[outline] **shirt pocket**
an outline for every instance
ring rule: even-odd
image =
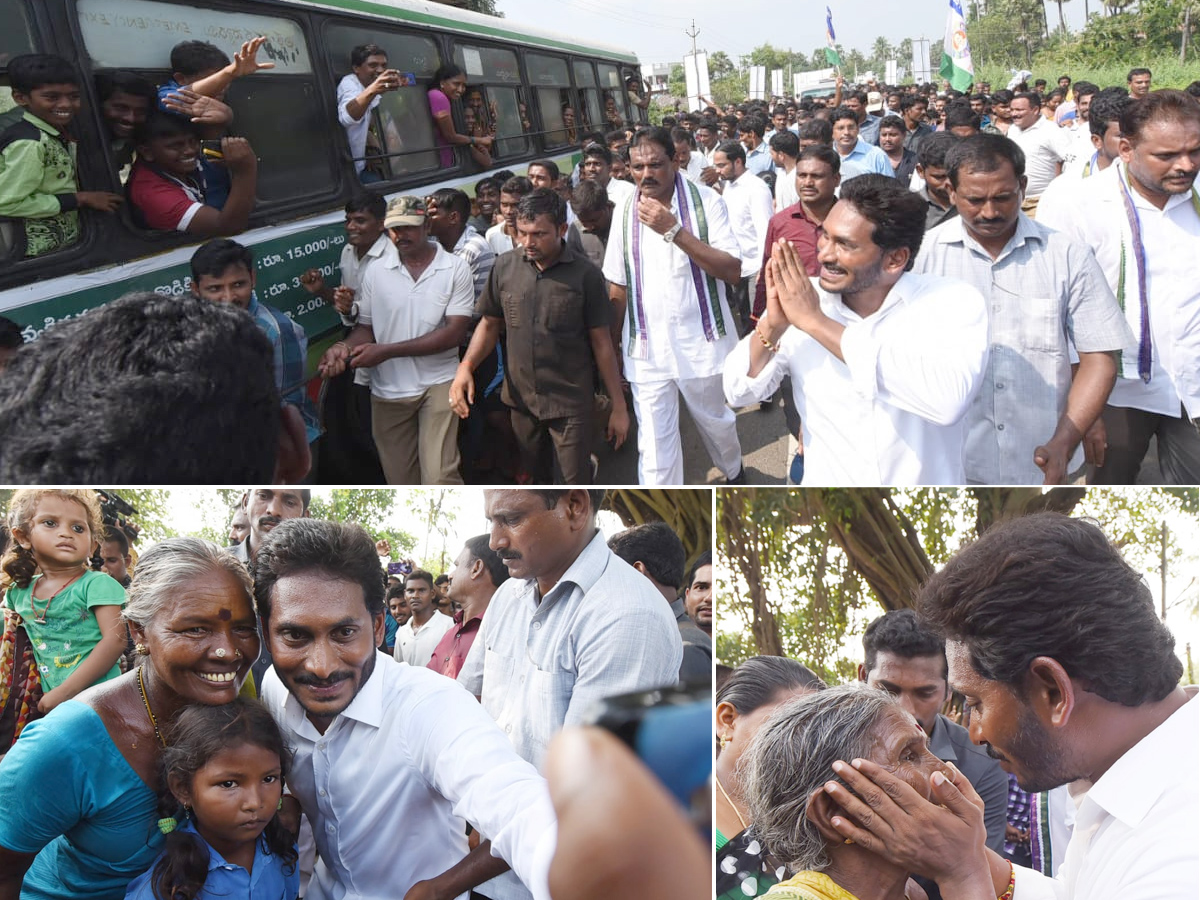
[[[422,299],[417,316],[421,334],[427,334],[439,328],[445,322],[445,311],[448,304],[448,298],[439,298],[435,299],[426,297]]]
[[[503,317],[507,328],[520,328],[522,324],[521,319],[521,312],[519,305],[517,296],[511,291],[504,290],[500,292],[500,298]]]
[[[1064,346],[1065,340],[1060,307],[1056,298],[1026,298],[1021,307],[1021,317],[1017,330],[1020,341],[1020,349],[1047,352],[1057,352]]]
[[[559,334],[576,334],[583,328],[582,311],[573,293],[565,287],[558,287],[545,295],[540,302],[542,319],[547,330]]]

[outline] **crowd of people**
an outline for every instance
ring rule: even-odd
[[[105,524],[95,491],[25,489],[11,497],[4,555],[4,649],[0,666],[0,896],[157,900],[241,895],[258,900],[347,897],[600,898],[613,885],[635,892],[655,863],[644,837],[676,856],[684,883],[706,887],[708,865],[696,825],[684,813],[707,789],[707,701],[697,705],[694,761],[680,748],[667,764],[699,774],[678,797],[605,737],[587,734],[599,705],[688,682],[707,693],[711,685],[712,639],[687,614],[710,600],[711,564],[705,556],[689,561],[677,535],[662,523],[637,526],[606,538],[595,525],[603,490],[507,490],[484,496],[491,532],[466,540],[449,571],[438,577],[398,558],[357,524],[311,519],[309,490],[254,488],[244,493],[231,523],[228,548],[194,538],[167,538],[136,555],[127,530]],[[576,867],[594,865],[594,825],[575,808],[583,793],[568,772],[587,760],[625,777],[611,800],[664,831],[655,837],[633,822],[599,881],[578,881]],[[675,746],[689,746],[676,718]]]
[[[715,725],[718,751],[714,772],[717,900],[932,900],[936,898],[1074,900],[1110,896],[1187,900],[1200,891],[1200,706],[1195,686],[1181,686],[1183,666],[1144,580],[1094,522],[1042,512],[998,524],[960,552],[922,586],[914,609],[894,609],[868,624],[856,681],[830,685],[795,659],[753,656],[731,670],[718,666]],[[952,689],[962,704],[949,704]]]
[[[1158,472],[1140,476],[1180,485],[1200,481],[1197,297],[1186,263],[1200,233],[1200,205],[1194,185],[1200,161],[1200,88],[1153,90],[1149,71],[1133,68],[1124,87],[1061,80],[1044,96],[1040,82],[966,94],[925,86],[849,88],[839,77],[832,99],[737,104],[667,117],[659,127],[576,130],[580,162],[568,173],[549,158],[528,162],[526,174],[491,171],[472,187],[388,199],[366,187],[345,206],[347,238],[336,276],[309,269],[300,284],[338,309],[345,331],[319,360],[327,384],[320,418],[305,391],[306,337],[280,312],[256,300],[252,254],[225,242],[242,288],[228,291],[215,271],[193,293],[250,310],[273,346],[276,387],[282,398],[275,473],[327,482],[585,484],[614,480],[600,468],[605,445],[636,441],[639,484],[683,484],[682,397],[713,467],[728,484],[747,480],[735,411],[783,402],[793,482],[822,485],[1135,483],[1154,440]],[[212,45],[180,44],[171,55],[174,74],[141,124],[127,89],[113,87],[110,127],[135,130],[129,200],[149,219],[157,197],[174,226],[202,236],[230,232],[230,216],[243,223],[252,203],[252,152],[230,137],[201,153],[198,133],[175,142],[179,129],[225,134],[230,119],[220,98],[233,79],[262,68],[252,40],[231,61]],[[50,159],[79,101],[69,62],[39,55],[13,60],[14,95],[25,117],[5,131],[0,182],[28,186],[74,178]],[[339,116],[356,155],[380,96],[410,83],[377,45],[362,45],[339,89]],[[467,146],[489,165],[489,137],[459,133],[451,109],[466,98],[475,124],[488,118],[486,102],[457,66],[445,65],[428,91],[441,154]],[[92,195],[59,192],[29,222],[63,237]],[[217,206],[187,192],[197,178],[224,191]],[[52,474],[16,465],[10,477],[32,481]],[[359,180],[372,184],[369,152],[363,149]]]

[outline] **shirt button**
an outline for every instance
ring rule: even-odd
[[[539,630],[541,626],[541,622],[534,622],[533,626],[535,630]]]
[[[320,796],[327,796],[327,791],[323,789],[322,788],[319,792]]]
[[[1001,431],[1005,430],[1005,424],[1001,423],[997,425],[997,430]]]
[[[327,827],[327,832],[332,833],[336,830],[334,825],[332,824],[328,824]]]
[[[997,383],[996,385],[996,389],[999,390],[1003,390],[1005,387],[1004,383]]]
[[[512,728],[511,724],[505,726],[505,729],[506,733],[511,733],[512,729]]]

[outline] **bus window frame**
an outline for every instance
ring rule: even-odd
[[[453,61],[455,49],[461,47],[493,49],[512,53],[516,59],[519,78],[517,82],[489,80],[485,74],[481,79],[473,80],[471,75],[467,74],[467,87],[481,87],[485,92],[485,104],[488,97],[486,92],[489,87],[513,89],[517,91],[518,102],[523,103],[532,128],[521,133],[529,147],[524,152],[508,155],[498,159],[493,154],[494,168],[503,168],[541,155],[544,142],[540,111],[536,110],[531,98],[533,87],[529,79],[525,56],[526,48],[522,45],[493,40],[480,39],[474,35],[446,32],[444,36],[448,50],[447,59]],[[466,134],[466,126],[460,106],[452,108],[456,123]]]
[[[564,125],[562,132],[565,138],[560,142],[550,142],[551,133],[541,115],[541,108],[536,91],[540,90],[559,91],[567,90],[569,99],[573,101],[572,108],[577,110],[577,99],[574,95],[574,76],[571,64],[571,55],[563,51],[556,51],[542,47],[528,48],[522,47],[521,60],[524,71],[524,81],[530,99],[527,108],[532,112],[536,108],[538,129],[535,133],[536,142],[543,152],[557,154],[568,148],[574,147],[576,142],[570,141],[568,128]],[[566,68],[567,84],[537,84],[529,77],[528,55],[540,56],[561,61]],[[578,136],[578,116],[576,112],[576,133]]]
[[[574,85],[577,134],[594,131],[608,131],[606,124],[603,119],[603,106],[595,59],[590,57],[572,56],[570,62],[570,73]],[[590,111],[587,126],[581,123],[580,114],[586,107],[585,91],[592,90],[595,94],[597,121],[590,121]],[[575,64],[582,64],[589,67],[594,82],[590,85],[580,85],[576,79]]]

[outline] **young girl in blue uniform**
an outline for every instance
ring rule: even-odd
[[[169,793],[162,810],[183,807],[174,815],[160,820],[159,826],[167,835],[165,849],[152,867],[129,885],[125,900],[214,900],[235,897],[245,900],[296,900],[300,887],[294,837],[280,821],[282,786],[291,754],[268,710],[256,700],[241,698],[222,706],[194,706],[183,709],[171,730],[163,757],[164,782]]]

